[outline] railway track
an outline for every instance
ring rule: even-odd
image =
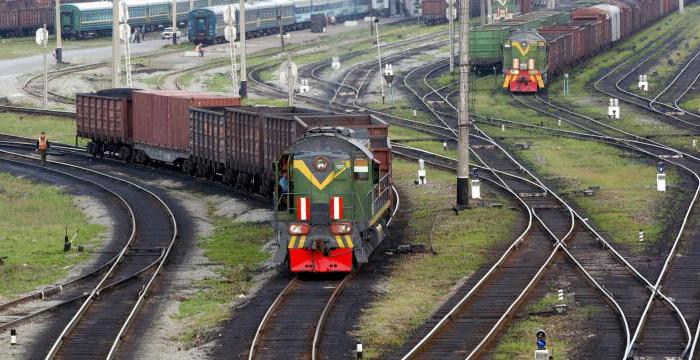
[[[485,348],[483,342],[479,342],[479,340],[484,340],[488,338],[493,336],[496,331],[497,327],[502,326],[505,319],[511,313],[507,310],[511,310],[515,307],[524,299],[524,295],[532,286],[536,281],[532,281],[532,283],[528,286],[525,284],[520,284],[517,286],[510,286],[510,293],[505,296],[507,299],[510,294],[509,300],[512,300],[512,302],[508,302],[507,300],[502,303],[503,306],[509,305],[506,310],[502,318],[498,318],[497,322],[490,327],[491,331],[487,330],[490,328],[486,327],[484,329],[484,323],[488,323],[488,320],[484,321],[481,325],[483,329],[481,330],[486,330],[488,334],[491,334],[485,338],[481,338],[477,335],[473,335],[472,338],[466,341],[471,340],[473,347],[472,354],[481,353]],[[440,349],[447,349],[453,349],[452,352],[457,347],[458,351],[464,351],[464,349],[470,349],[469,345],[465,346],[465,344],[458,344],[453,341],[447,340],[447,343],[441,343]],[[483,334],[483,332],[479,332],[478,329],[466,329],[457,327],[457,333],[478,334]],[[549,260],[544,262],[544,265],[542,265],[542,269],[544,269],[554,255],[550,254],[552,256],[547,258]],[[437,354],[432,354],[429,356],[436,356],[440,357],[448,355],[447,352],[436,355]],[[462,304],[467,301],[466,299],[474,296],[474,292],[470,292],[471,295],[467,296],[465,300],[461,302]],[[560,224],[550,218],[549,220],[553,220],[553,226],[560,226]],[[627,331],[627,339],[629,339],[629,333],[627,325],[623,326]],[[639,299],[639,296],[630,296],[629,299]],[[539,271],[534,275],[541,276],[542,272]],[[478,278],[483,279],[487,277],[477,276],[474,278]],[[528,260],[535,259],[537,257],[528,257]],[[448,315],[451,317],[454,315],[454,311]],[[394,151],[397,153],[404,150],[402,149]],[[493,304],[489,303],[487,306],[493,307]],[[642,294],[644,293],[643,286],[641,286]],[[542,238],[547,239],[546,233]],[[485,148],[489,148],[492,146],[486,145]],[[557,238],[557,236],[553,231],[552,234],[555,234],[554,238]],[[553,206],[544,206],[544,208],[548,208]],[[638,285],[635,289],[641,289]],[[621,315],[624,319],[624,315],[621,311]],[[524,292],[519,293],[522,288]],[[634,277],[627,277],[628,280]],[[572,223],[571,229],[573,229],[573,221]],[[516,296],[517,292],[521,296]],[[479,288],[477,287],[472,287],[472,289]],[[559,234],[560,237],[565,234]],[[361,81],[360,84],[364,83],[364,81]],[[359,95],[359,91],[355,93]],[[520,169],[519,165],[516,169]],[[535,279],[532,277],[527,279]],[[489,297],[485,297],[481,299],[485,299]],[[491,320],[493,320],[493,312],[492,316]],[[453,347],[449,348],[448,345]],[[471,325],[475,325],[473,322]],[[480,325],[476,325],[477,328]],[[449,335],[447,337],[449,340]],[[355,94],[352,95],[355,97]],[[623,321],[625,323],[627,322]]]
[[[172,212],[165,202],[151,191],[132,182],[93,170],[70,164],[52,161],[47,164],[46,171],[60,171],[100,185],[111,190],[127,201],[133,212],[134,227],[128,242],[119,252],[108,268],[101,273],[97,282],[80,300],[80,308],[50,345],[46,358],[113,358],[118,352],[120,344],[129,327],[138,315],[139,309],[165,263],[177,237],[177,223]],[[36,162],[35,158],[19,153],[14,153],[3,150],[0,153],[6,159],[24,162]]]
[[[117,259],[118,255],[105,257],[101,263],[73,280],[49,286],[23,297],[4,303],[0,305],[0,331],[21,325],[41,315],[68,307],[85,299],[87,293],[95,287],[101,278],[109,268]],[[134,235],[135,223],[134,212],[129,202],[114,191],[102,185],[57,169],[51,169],[50,172],[79,183],[83,183],[96,188],[110,197],[113,203],[113,209],[121,209],[114,214],[124,214],[124,216],[115,216],[115,222],[127,224],[128,232],[116,236],[117,240],[111,243],[128,245]],[[1,161],[36,170],[44,168],[33,164],[4,159],[0,159]],[[106,254],[118,254],[122,248],[110,249],[114,246],[107,245]]]
[[[323,333],[325,322],[335,302],[352,276],[353,275],[332,275],[324,279],[311,279],[307,281],[297,276],[291,279],[287,286],[282,290],[265,314],[258,327],[249,351],[248,359],[315,359],[320,358],[318,346]]]

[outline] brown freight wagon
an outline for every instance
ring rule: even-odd
[[[23,29],[28,29],[35,30],[45,24],[47,25],[47,28],[52,29],[54,21],[55,11],[51,8],[30,8],[26,9],[19,9],[19,27]]]
[[[274,184],[273,178],[274,172],[273,164],[284,150],[306,131],[307,126],[294,117],[303,114],[322,114],[327,115],[328,113],[310,109],[282,107],[240,107],[240,108],[226,108],[226,169],[223,175],[225,182],[231,182],[249,191],[267,194],[272,192]]]
[[[551,25],[549,26],[545,26],[538,29],[539,34],[543,35],[546,34],[552,35],[563,34],[571,34],[572,44],[572,52],[569,65],[574,63],[583,58],[586,54],[585,33],[585,29],[582,27],[574,25]]]
[[[608,17],[607,13],[603,10],[595,8],[588,7],[586,8],[580,8],[575,10],[571,13],[571,17],[572,21],[600,21],[602,25],[602,31],[603,39],[598,43],[604,47],[609,45],[612,41],[611,26],[611,21]]]
[[[190,124],[189,107],[215,107],[236,106],[240,105],[240,98],[212,94],[177,91],[152,91],[135,91],[133,97],[133,141],[135,152],[134,156],[137,162],[145,162],[149,160],[154,160],[178,164],[189,158],[189,147],[190,139],[189,134]]]
[[[573,60],[573,42],[571,33],[563,33],[561,34],[541,34],[542,37],[545,38],[547,46],[547,74],[559,75]]]
[[[87,150],[92,155],[101,155],[106,152],[119,153],[122,159],[128,159],[130,154],[131,132],[131,99],[127,96],[116,94],[83,93],[85,94],[76,94],[76,116],[77,136],[90,139]]]
[[[19,30],[18,27],[18,15],[17,10],[12,10],[8,9],[6,10],[0,10],[0,32],[5,33],[12,33],[13,36],[15,32]]]

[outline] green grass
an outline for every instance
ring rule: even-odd
[[[684,101],[679,103],[680,107],[681,107],[687,111],[698,113],[700,113],[700,93],[695,93],[691,92],[685,99]]]
[[[42,54],[44,50],[36,44],[34,37],[27,37],[25,38],[10,38],[0,40],[0,59],[10,59]],[[96,39],[82,40],[63,40],[62,47],[64,51],[69,50],[91,48],[107,46],[111,45],[111,37],[105,37]],[[55,36],[51,36],[49,41],[48,48],[49,57],[51,57],[51,53],[56,46]]]
[[[241,101],[243,106],[267,106],[284,107],[288,105],[288,101],[285,99],[276,99],[254,98],[245,98]]]
[[[84,214],[73,202],[73,198],[57,187],[37,183],[0,172],[0,250],[0,256],[5,256],[4,265],[0,265],[0,297],[14,297],[43,285],[53,283],[68,275],[69,268],[97,256],[90,251],[98,251],[103,239],[104,226],[90,224]],[[70,238],[77,230],[78,234],[74,241],[74,249],[79,245],[84,245],[87,251],[79,252],[74,250],[67,253],[63,253],[63,241],[67,225]]]
[[[61,117],[40,116],[15,113],[8,113],[4,112],[0,114],[0,132],[20,136],[33,138],[38,136],[40,132],[44,131],[48,137],[49,141],[67,144],[75,144],[76,125],[75,120]],[[78,145],[85,145],[85,140],[81,139]]]
[[[186,88],[192,83],[195,78],[194,73],[186,73],[181,76],[180,76],[179,80],[181,85]]]
[[[504,135],[499,129],[482,127],[494,136],[505,136],[504,141],[507,145],[528,140],[533,146],[528,150],[515,150],[516,155],[545,180],[554,185],[554,190],[563,195],[581,209],[597,229],[601,231],[617,243],[624,244],[636,253],[640,253],[660,240],[666,222],[673,216],[681,184],[678,172],[674,169],[667,170],[667,185],[671,188],[665,193],[657,193],[655,180],[656,172],[654,163],[633,158],[627,153],[617,148],[604,144],[565,138],[557,138],[545,136],[527,138],[527,134],[510,128]],[[591,197],[575,193],[576,190],[586,189],[593,186],[600,186],[600,193]],[[637,238],[639,228],[645,232],[645,241],[640,243]]]
[[[240,294],[246,294],[252,284],[252,277],[270,255],[261,248],[272,236],[272,230],[267,222],[263,224],[234,222],[232,219],[214,216],[214,209],[210,208],[210,214],[213,219],[214,228],[213,235],[200,239],[199,244],[204,250],[204,255],[213,262],[220,265],[216,269],[217,277],[196,282],[193,287],[198,290],[184,299],[179,306],[178,313],[176,317],[186,325],[178,340],[187,348],[198,345],[201,340],[205,338],[223,321],[229,318],[232,310],[229,304]]]
[[[490,191],[485,191],[486,203],[497,202],[507,205],[502,208],[478,207],[455,216],[449,208],[454,201],[454,174],[428,168],[428,186],[413,186],[417,167],[413,162],[395,159],[393,166],[395,180],[402,192],[402,208],[409,213],[410,220],[406,234],[405,243],[422,243],[433,244],[439,255],[426,254],[416,255],[391,263],[391,275],[382,286],[382,294],[363,311],[360,318],[360,326],[355,335],[363,341],[366,358],[374,358],[399,346],[405,341],[408,335],[434,313],[460,279],[470,274],[485,261],[485,254],[489,249],[514,239],[518,214],[507,207],[509,201]],[[435,227],[431,237],[430,231],[435,221]]]

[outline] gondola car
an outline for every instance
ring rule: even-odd
[[[274,221],[279,247],[274,259],[293,272],[347,272],[368,261],[369,256],[382,241],[392,208],[391,152],[387,124],[374,116],[366,114],[337,114],[297,108],[240,107],[240,99],[231,97],[172,91],[141,91],[129,89],[110,89],[92,94],[76,94],[76,112],[77,136],[89,139],[88,152],[96,156],[111,155],[126,161],[145,164],[166,163],[177,166],[189,174],[225,183],[247,192],[266,196],[273,199]]]

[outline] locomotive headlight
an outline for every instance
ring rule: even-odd
[[[350,233],[352,229],[352,224],[350,223],[332,223],[330,227],[331,233],[334,235],[339,235],[350,234]]]
[[[292,223],[294,224],[290,224],[288,230],[291,235],[304,235],[308,234],[310,230],[310,226],[307,224]]]

